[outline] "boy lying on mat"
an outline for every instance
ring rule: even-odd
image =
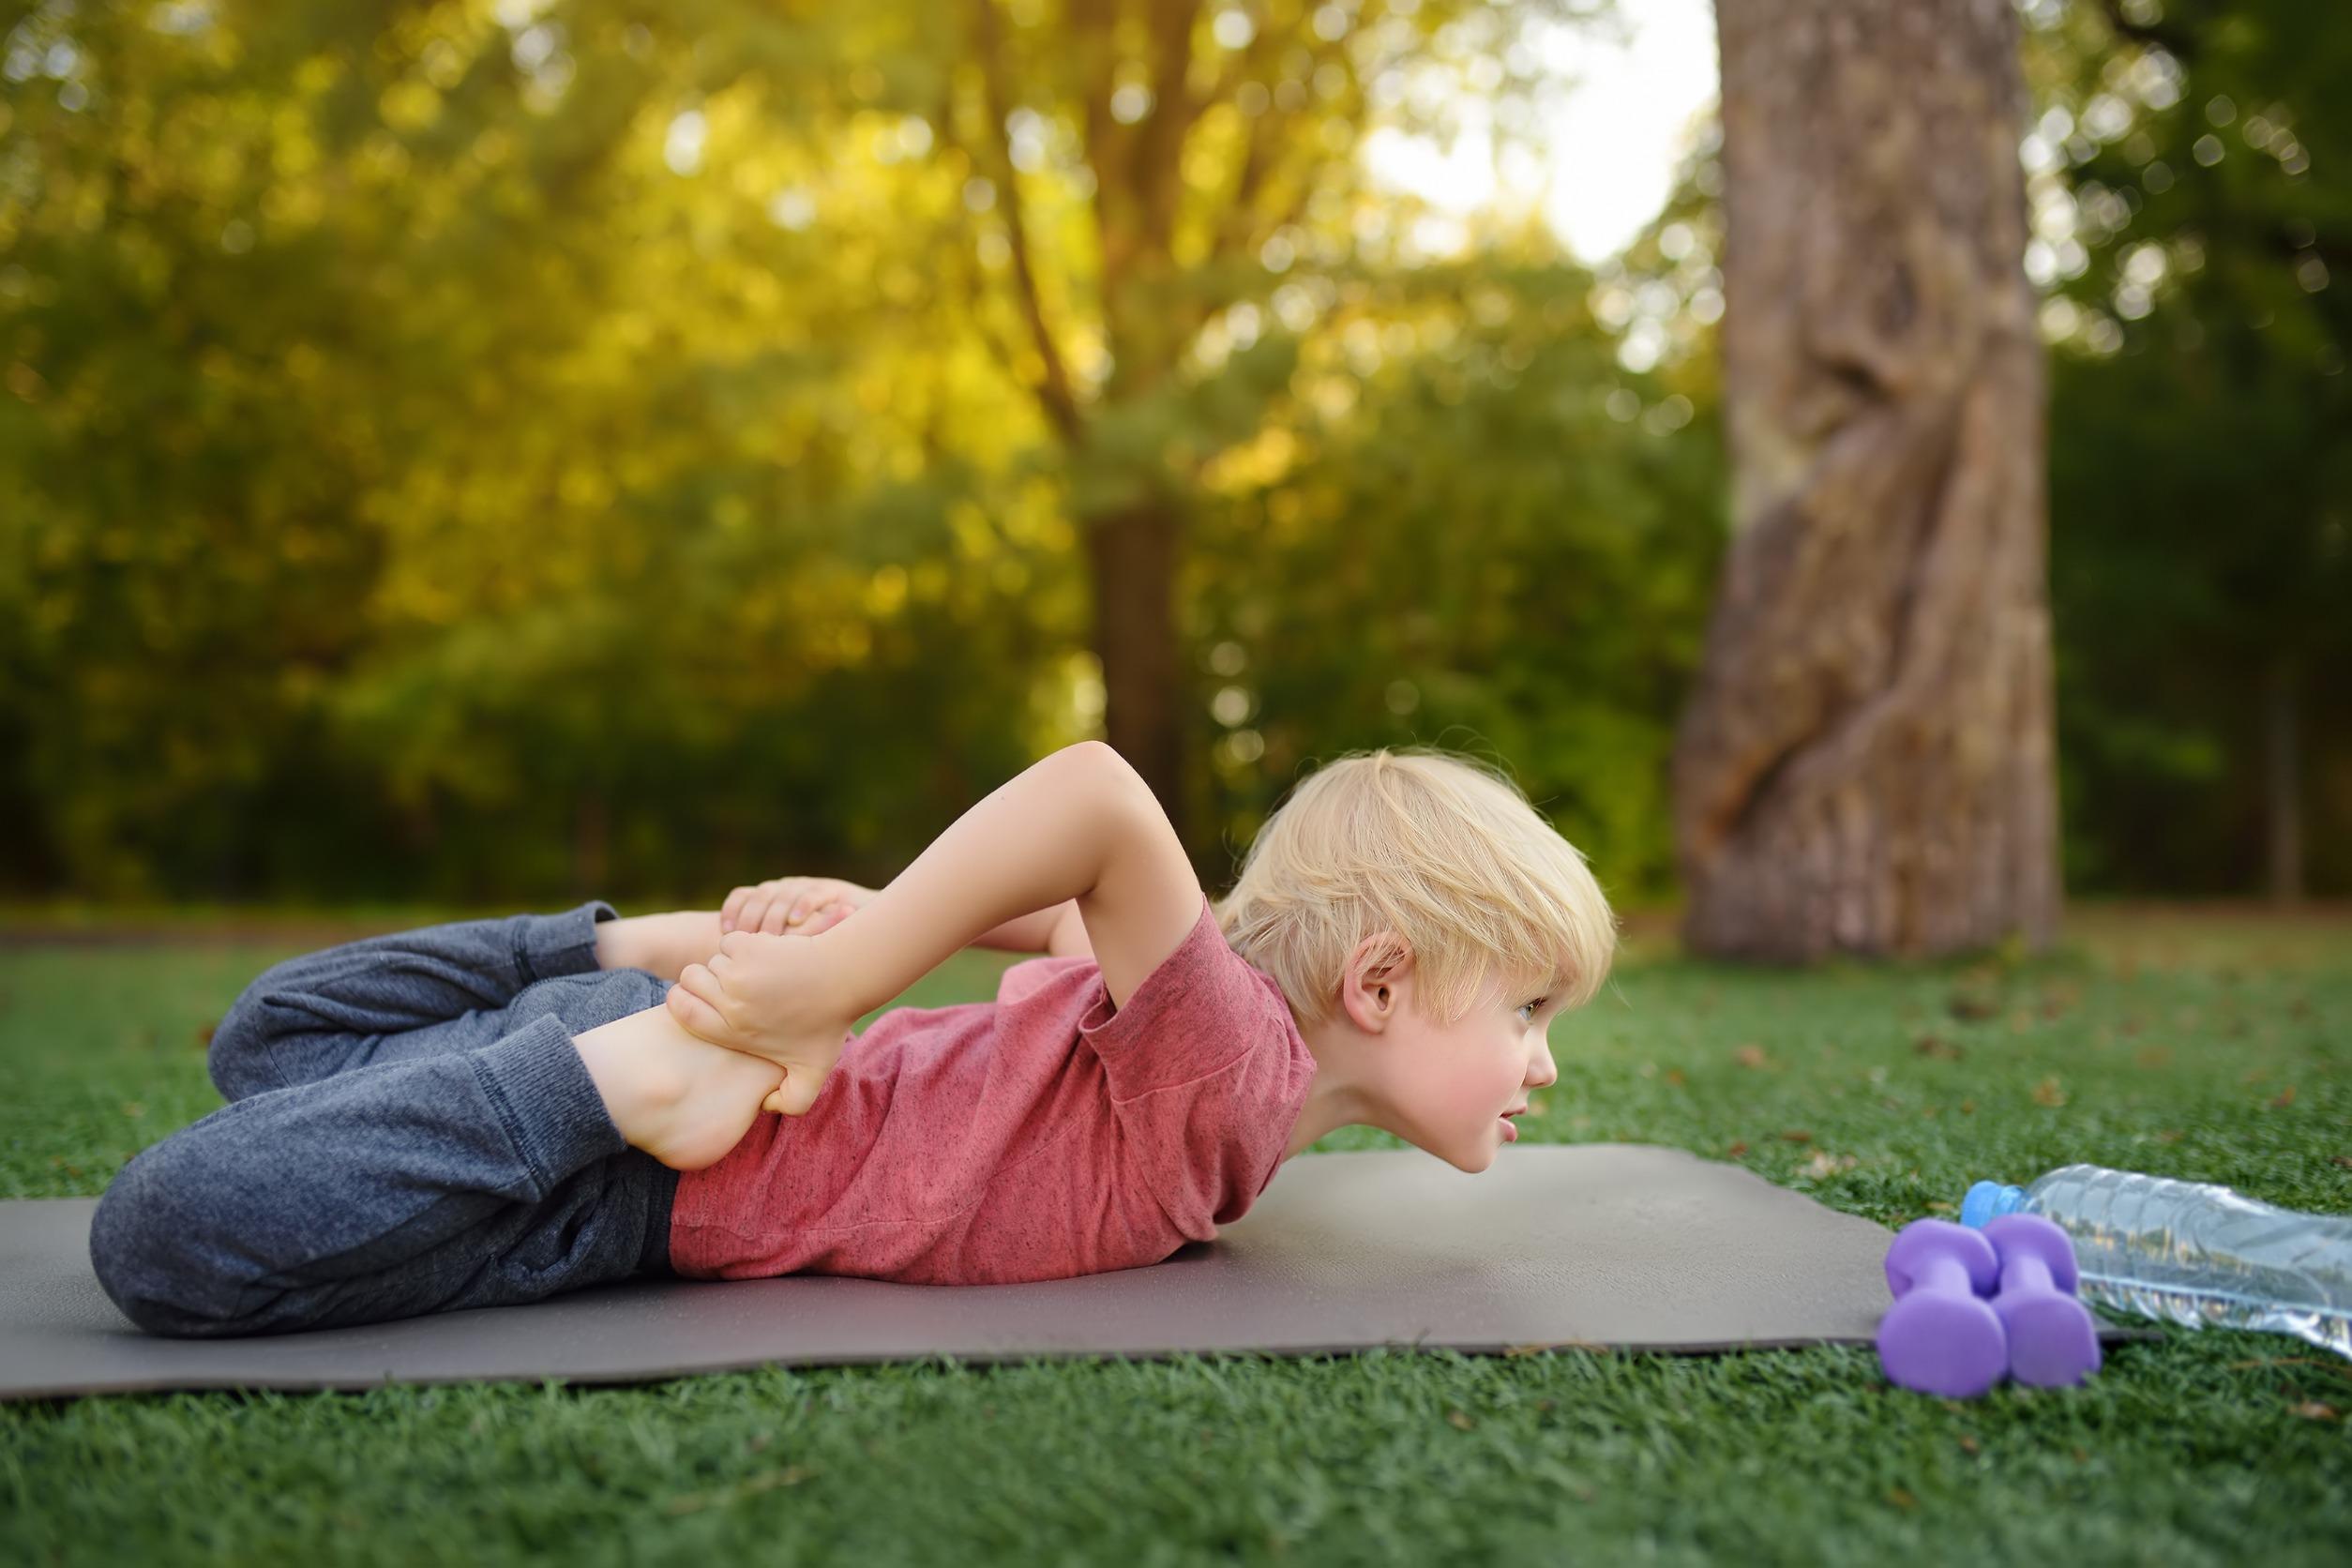
[[[228,1105],[138,1154],[114,1179],[92,1220],[91,1260],[111,1299],[141,1328],[179,1336],[271,1333],[518,1302],[640,1274],[740,1279],[807,1272],[946,1285],[1039,1280],[1152,1264],[1244,1214],[1284,1160],[1340,1125],[1375,1124],[1469,1172],[1489,1166],[1530,1089],[1555,1081],[1546,1026],[1596,993],[1614,954],[1615,922],[1583,860],[1499,774],[1423,747],[1353,754],[1309,776],[1255,837],[1233,892],[1212,904],[1150,790],[1110,746],[1090,741],[1047,757],[972,807],[882,891],[810,878],[739,889],[723,909],[620,919],[609,903],[376,936],[275,965],[249,987],[213,1033],[209,1065]],[[858,1035],[852,1026],[969,943],[1047,954],[1006,969],[994,1002],[887,1012]]]

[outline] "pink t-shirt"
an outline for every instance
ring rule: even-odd
[[[680,1176],[671,1218],[670,1264],[687,1278],[757,1278],[796,1273],[853,1275],[936,1285],[1044,1280],[1152,1264],[1244,1214],[1274,1177],[1316,1068],[1277,984],[1229,948],[1204,893],[1200,916],[1181,944],[1116,1012],[1093,957],[1027,958],[1003,972],[995,1002],[888,1011],[853,1036],[805,1117],[762,1116],[721,1162]]]

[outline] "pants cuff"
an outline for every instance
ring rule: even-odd
[[[518,915],[512,918],[515,964],[522,985],[558,976],[596,971],[595,925],[618,918],[616,909],[604,899],[591,899],[563,913]]]
[[[500,1117],[509,1138],[546,1190],[589,1164],[630,1147],[607,1109],[568,1031],[558,1018],[546,1015],[490,1046],[466,1054]]]

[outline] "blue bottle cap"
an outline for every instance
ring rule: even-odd
[[[1960,1223],[1972,1229],[1981,1229],[1994,1217],[2018,1212],[2024,1207],[2025,1188],[1986,1180],[1976,1183],[1968,1190],[1961,1205]]]

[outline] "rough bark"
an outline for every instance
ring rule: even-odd
[[[1735,478],[1734,535],[1697,681],[1678,731],[1673,771],[1678,853],[1689,897],[1685,941],[1703,954],[1802,962],[1830,954],[1913,955],[1964,950],[2016,934],[2037,948],[2055,935],[2059,901],[2046,557],[2045,370],[2022,260],[2027,223],[2017,145],[2026,126],[2015,20],[2009,0],[1719,0],[1726,200],[1725,397]]]

